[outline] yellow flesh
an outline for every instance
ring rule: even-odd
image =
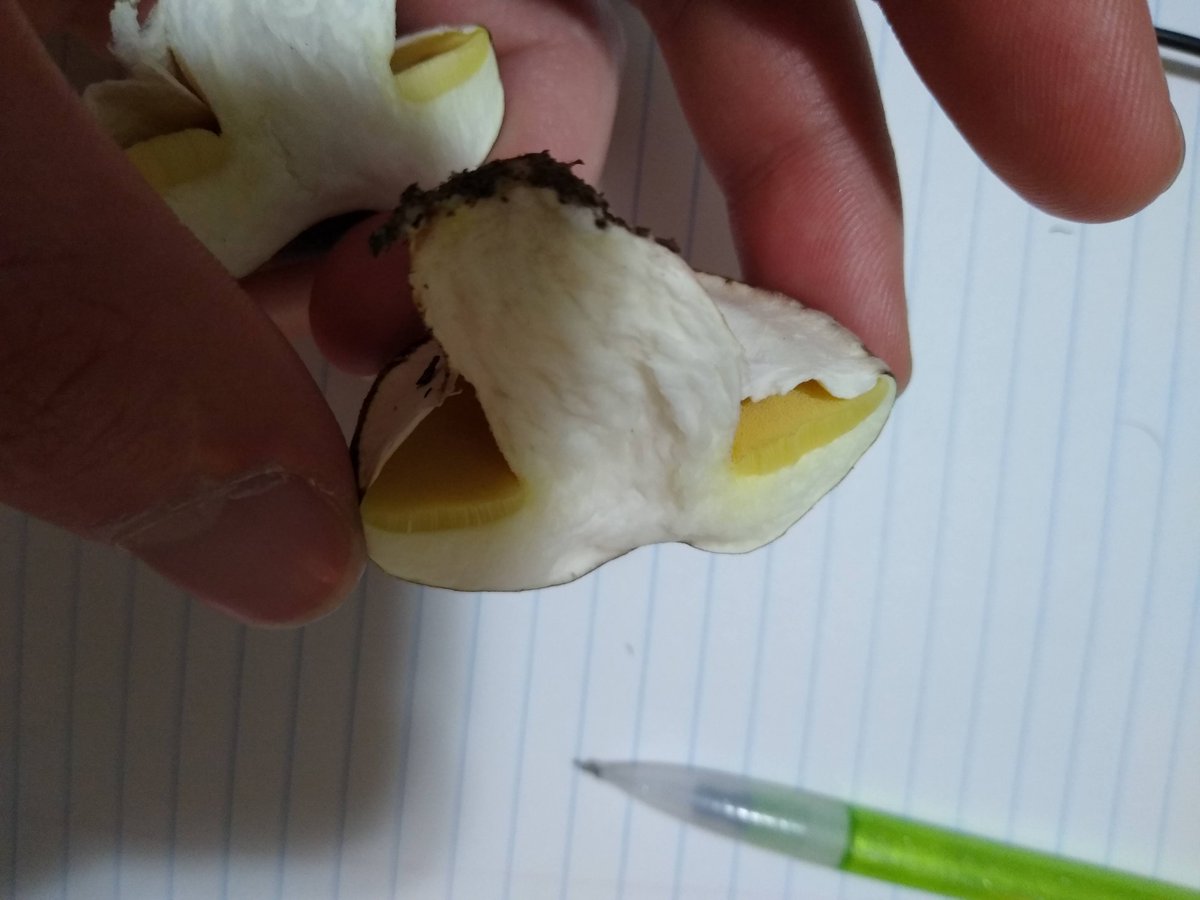
[[[430,101],[465,82],[482,67],[487,58],[490,44],[488,34],[484,29],[477,28],[463,32],[443,32],[397,47],[391,58],[391,67],[398,92],[407,100],[418,103]]]
[[[383,530],[402,533],[435,531],[486,524],[515,512],[525,500],[525,490],[499,451],[473,390],[468,388],[429,414],[388,460],[376,481],[368,488],[360,508],[367,525]]]
[[[177,184],[197,178],[220,167],[226,160],[228,151],[219,134],[203,129],[187,129],[181,131],[152,138],[133,145],[125,151],[127,157],[157,192],[161,194]]]
[[[525,499],[525,488],[507,464],[496,445],[474,391],[467,385],[462,393],[452,397],[425,418],[388,460],[377,479],[367,489],[361,508],[364,521],[374,528],[397,533],[426,532],[484,525],[518,511]],[[816,382],[805,382],[786,394],[743,403],[732,451],[732,468],[737,475],[765,475],[795,463],[803,454],[827,444],[856,427],[879,406],[888,392],[887,380],[880,378],[874,388],[858,397],[843,399],[832,397]]]
[[[732,450],[732,466],[737,475],[759,475],[768,474],[792,464],[809,451],[825,445],[856,427],[880,405],[887,393],[888,381],[881,377],[871,390],[854,398],[840,399],[832,396],[817,382],[805,382],[786,394],[768,397],[758,401],[743,401]]]
[[[409,101],[421,103],[431,100],[467,81],[482,67],[487,58],[490,45],[487,31],[477,28],[468,31],[437,33],[397,48],[390,59],[397,91]],[[156,191],[161,194],[178,184],[192,180],[219,168],[228,158],[227,148],[220,135],[206,129],[194,128],[155,137],[138,143],[125,150],[127,157]]]

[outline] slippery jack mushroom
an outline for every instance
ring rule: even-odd
[[[158,0],[144,23],[139,22],[136,0],[117,0],[111,14],[113,51],[130,77],[91,85],[83,101],[177,215],[236,278],[251,273],[308,226],[343,212],[388,208],[405,187],[415,182],[437,184],[452,172],[482,162],[495,140],[503,117],[504,99],[488,32],[476,26],[444,27],[397,38],[395,0],[322,0],[295,9],[274,0]]]
[[[534,154],[460,173],[432,192],[409,188],[389,225],[377,237],[378,250],[401,237],[409,243],[413,295],[433,337],[381,373],[364,404],[352,446],[369,554],[384,570],[408,580],[455,589],[520,590],[566,582],[640,545],[673,540],[724,553],[752,550],[780,536],[841,479],[878,436],[893,403],[896,385],[883,364],[831,318],[788,298],[692,270],[676,252],[619,221],[596,192],[548,155]]]

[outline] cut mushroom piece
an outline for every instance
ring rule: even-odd
[[[473,389],[448,368],[443,349],[432,339],[392,364],[378,377],[364,408],[350,451],[357,470],[371,486],[362,503],[362,517],[371,526],[386,532],[409,533],[443,530],[486,523],[515,511],[524,500],[524,487],[509,468],[495,444]]]
[[[535,154],[463,172],[431,192],[410,189],[376,246],[404,237],[410,246],[412,288],[433,340],[382,375],[364,405],[354,444],[369,554],[383,569],[404,579],[456,589],[519,590],[565,582],[644,543],[679,541],[719,551],[747,551],[778,537],[844,476],[877,436],[892,406],[896,386],[882,363],[831,318],[788,298],[692,271],[677,253],[617,220],[597,193],[545,154]]]
[[[131,77],[90,86],[83,99],[178,216],[235,277],[256,269],[305,228],[343,212],[389,208],[403,189],[413,183],[437,184],[455,171],[481,163],[498,135],[505,101],[488,32],[478,26],[442,27],[395,39],[395,4],[390,0],[322,0],[298,12],[275,0],[158,0],[144,23],[139,23],[136,0],[118,0],[111,15],[114,51]]]
[[[362,501],[362,516],[371,526],[387,533],[433,532],[487,524],[517,511],[525,500],[525,487],[510,469],[494,441],[473,390],[468,386],[447,397],[434,413],[423,419],[387,460]]]
[[[828,444],[856,427],[879,407],[889,392],[887,381],[881,378],[872,389],[855,397],[844,399],[833,396],[817,381],[806,381],[784,394],[772,395],[757,401],[743,400],[731,452],[731,464],[735,473],[742,475],[767,475],[791,465],[808,453]]]
[[[228,161],[228,144],[216,133],[206,129],[190,128],[165,134],[136,143],[125,151],[127,158],[157,192],[164,195],[177,185],[207,176],[223,166]]]

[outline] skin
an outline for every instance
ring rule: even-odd
[[[0,105],[10,126],[0,132],[5,187],[0,224],[0,501],[96,540],[119,544],[201,598],[251,622],[285,624],[313,618],[344,600],[362,572],[363,553],[353,480],[340,431],[323,399],[281,333],[308,306],[313,336],[332,361],[354,372],[371,372],[420,330],[404,292],[403,256],[369,257],[360,225],[317,264],[255,275],[240,285],[229,278],[173,217],[92,122],[41,47],[39,37],[65,29],[102,47],[108,0],[0,0]],[[692,128],[724,193],[747,279],[825,309],[855,331],[906,382],[911,370],[903,290],[901,213],[896,171],[864,37],[851,0],[782,4],[765,0],[643,0],[638,4],[656,32]],[[1032,204],[1062,216],[1093,222],[1123,217],[1147,205],[1172,182],[1182,163],[1183,139],[1169,100],[1147,10],[1143,0],[883,0],[884,13],[919,72],[983,160]],[[419,0],[402,4],[402,30],[453,21],[484,21],[493,30],[509,105],[496,157],[546,148],[561,158],[585,160],[584,177],[600,173],[615,104],[618,39],[601,0]]]

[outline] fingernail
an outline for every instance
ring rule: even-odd
[[[353,518],[336,499],[305,480],[281,471],[268,469],[207,490],[175,506],[143,515],[121,529],[116,541],[187,591],[240,619],[256,624],[294,624],[312,619],[334,608],[352,590],[364,566],[361,539]]]

